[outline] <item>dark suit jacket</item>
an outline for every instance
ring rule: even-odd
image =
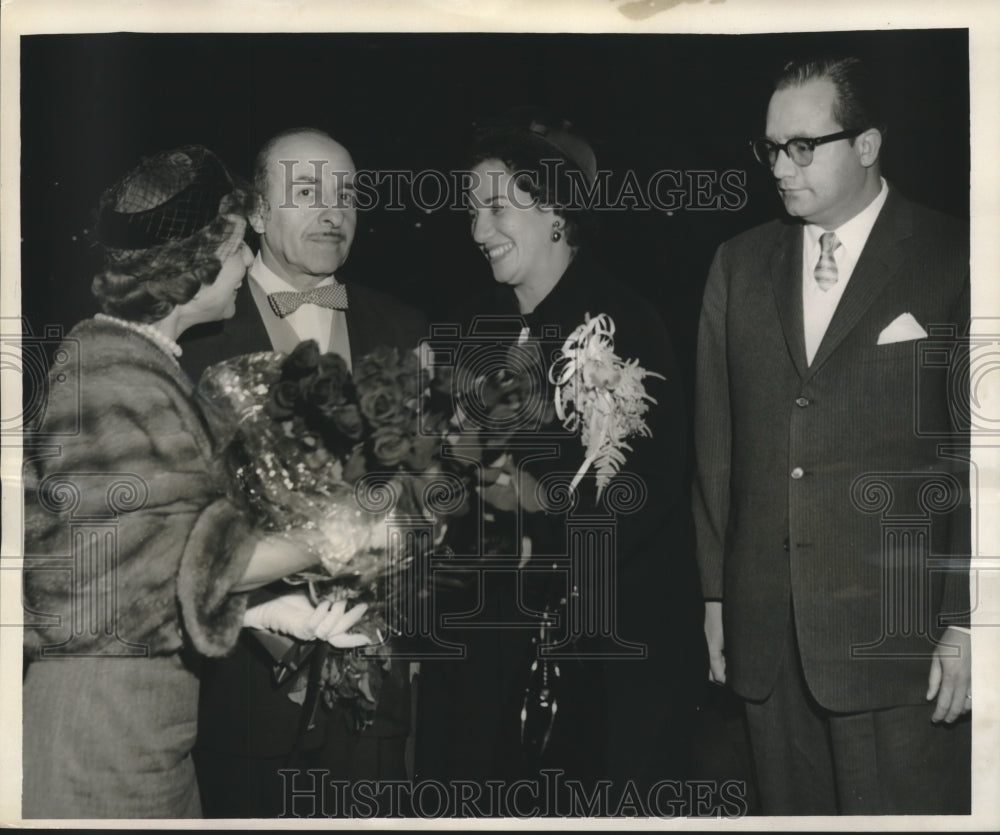
[[[945,627],[938,615],[968,611],[968,575],[925,570],[926,558],[969,555],[967,472],[961,462],[938,450],[939,444],[968,444],[951,405],[967,403],[967,391],[948,367],[959,341],[955,335],[936,338],[932,325],[952,325],[961,338],[969,318],[969,242],[967,225],[912,203],[891,190],[812,364],[806,365],[801,297],[802,225],[777,220],[743,234],[720,246],[709,274],[700,323],[696,410],[697,471],[694,503],[699,562],[705,598],[723,600],[728,680],[740,696],[760,700],[771,692],[793,605],[794,624],[807,684],[820,705],[835,711],[856,711],[924,702],[932,641]],[[932,339],[877,345],[881,331],[903,313],[910,313]],[[917,354],[931,343],[942,343],[936,351]]]
[[[271,675],[271,658],[251,636],[244,632],[233,654],[208,665],[203,678],[199,724],[199,747],[246,756],[279,756],[288,753],[296,741],[302,709],[286,697],[284,689],[274,690]],[[347,319],[353,364],[381,344],[408,351],[429,333],[424,316],[375,289],[349,283]],[[242,354],[272,350],[267,332],[249,291],[245,287],[237,297],[236,313],[231,319],[188,331],[182,343],[184,352],[180,362],[196,381],[209,365]],[[385,686],[374,724],[364,733],[376,736],[406,736],[409,728],[409,704],[406,665],[394,664],[392,686]],[[303,750],[322,745],[326,717],[322,712],[316,727],[300,743]],[[336,714],[329,721],[343,721]]]

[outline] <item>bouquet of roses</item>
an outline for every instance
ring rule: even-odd
[[[403,572],[414,554],[390,554],[387,549],[386,514],[373,512],[357,502],[355,487],[365,475],[380,473],[381,483],[397,494],[395,513],[422,515],[426,512],[407,473],[423,473],[438,465],[442,435],[448,424],[447,401],[437,400],[441,415],[428,411],[428,381],[421,371],[416,353],[400,354],[393,349],[379,349],[361,360],[352,376],[341,356],[320,353],[315,341],[302,342],[289,356],[268,352],[241,356],[211,367],[202,379],[202,390],[228,413],[228,424],[235,428],[226,451],[226,465],[255,525],[265,530],[283,532],[317,557],[322,570],[298,573],[286,582],[307,584],[313,602],[347,600],[370,603],[354,631],[368,636],[371,645],[360,649],[322,653],[318,680],[325,702],[340,701],[352,708],[358,729],[372,722],[380,684],[388,665],[386,607],[385,591],[402,585],[389,580]],[[299,670],[316,648],[315,641],[292,646],[276,669],[279,682]],[[304,699],[305,677],[297,676],[289,696]]]

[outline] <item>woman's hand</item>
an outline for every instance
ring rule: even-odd
[[[372,643],[367,635],[359,634],[352,634],[348,632],[361,618],[367,610],[368,603],[359,603],[347,611],[347,601],[341,600],[331,604],[327,601],[323,601],[315,610],[320,614],[314,630],[316,639],[324,640],[335,647],[343,649],[363,646]]]
[[[343,600],[332,603],[325,600],[315,607],[304,592],[291,592],[248,608],[244,616],[244,626],[288,635],[301,640],[323,640],[338,648],[358,647],[371,643],[366,635],[347,633],[360,619],[368,608],[364,602],[347,611],[347,602]]]

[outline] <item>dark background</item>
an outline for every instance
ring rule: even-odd
[[[184,34],[41,35],[21,38],[22,312],[36,335],[47,324],[71,325],[97,311],[88,287],[99,262],[89,232],[98,194],[145,155],[184,143],[201,143],[218,152],[236,172],[247,176],[258,145],[277,130],[306,123],[327,129],[350,149],[359,169],[453,170],[461,166],[474,121],[526,103],[543,106],[568,117],[595,146],[599,167],[613,170],[612,185],[633,169],[643,182],[660,169],[745,172],[748,201],[739,211],[703,210],[602,212],[600,253],[614,270],[658,308],[670,329],[689,385],[700,296],[712,253],[721,241],[781,212],[769,173],[753,161],[746,140],[762,133],[771,77],[787,57],[823,51],[853,52],[871,60],[886,85],[890,126],[884,149],[884,175],[907,196],[956,215],[968,216],[969,170],[968,34],[966,29],[770,35]],[[400,211],[377,209],[362,213],[345,276],[392,291],[439,320],[491,281],[487,263],[471,243],[465,212],[447,209],[429,214],[411,205]]]

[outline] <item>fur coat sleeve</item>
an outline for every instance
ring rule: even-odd
[[[190,381],[162,350],[145,338],[109,321],[89,320],[76,327],[65,340],[71,366],[51,375],[43,431],[46,453],[25,457],[25,601],[36,625],[25,629],[25,651],[32,657],[78,655],[163,655],[190,645],[203,655],[222,656],[233,646],[241,628],[247,595],[229,593],[246,569],[257,540],[241,510],[227,497],[227,481],[215,454],[211,431]]]

